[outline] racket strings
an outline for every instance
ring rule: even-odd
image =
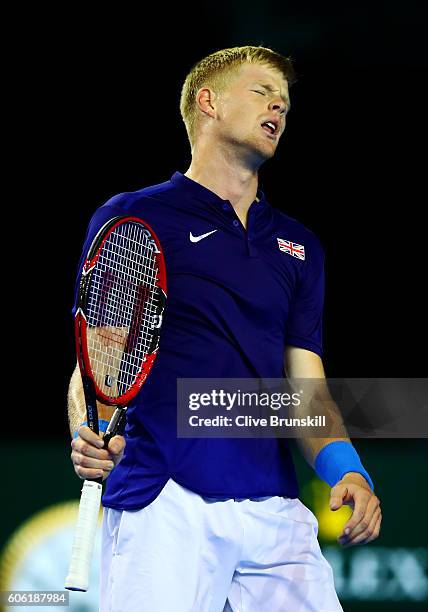
[[[111,232],[100,251],[95,267],[92,273],[87,313],[88,335],[88,351],[93,372],[96,383],[103,392],[112,398],[122,395],[133,385],[141,369],[142,363],[150,349],[155,329],[158,306],[157,278],[158,274],[157,262],[150,233],[138,223],[128,222],[120,225]]]

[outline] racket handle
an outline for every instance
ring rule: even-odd
[[[67,577],[65,583],[65,588],[69,590],[88,591],[90,567],[98,520],[101,501],[102,485],[92,480],[84,480],[80,502],[77,522],[75,530],[70,563]]]

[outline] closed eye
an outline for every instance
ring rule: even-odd
[[[264,96],[266,95],[265,92],[260,91],[256,90],[251,90],[254,91],[256,93],[257,93]]]

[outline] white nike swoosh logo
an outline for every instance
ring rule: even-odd
[[[216,232],[218,230],[213,230],[211,231],[206,233],[198,236],[193,236],[192,232],[190,232],[189,237],[190,237],[190,241],[194,243],[198,242],[203,239]]]

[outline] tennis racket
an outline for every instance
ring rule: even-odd
[[[97,406],[96,401],[116,407],[103,438],[105,449],[113,436],[124,431],[126,408],[145,382],[158,352],[159,338],[167,293],[165,263],[161,245],[154,231],[138,217],[116,217],[105,224],[94,239],[89,250],[81,273],[75,322],[76,351],[82,379],[87,413],[87,424],[95,433],[99,433]],[[89,584],[89,572],[100,507],[102,490],[102,478],[94,480],[84,480],[68,573],[65,584],[65,589],[87,591]]]

